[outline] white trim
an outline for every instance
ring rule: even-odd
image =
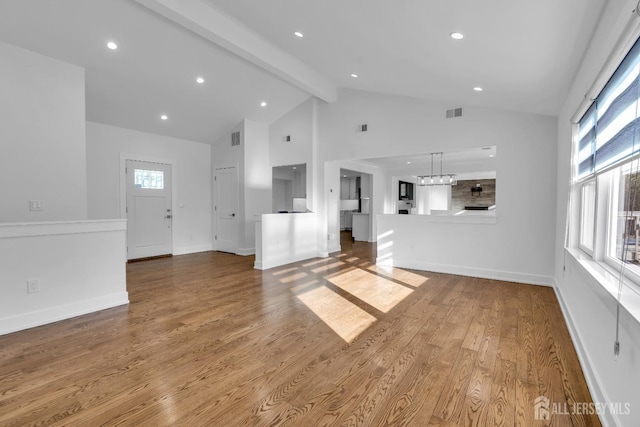
[[[178,247],[174,249],[174,254],[172,255],[183,255],[187,254],[203,252],[212,251],[212,245],[210,244],[204,244],[202,245],[193,246],[185,247]]]
[[[414,269],[449,274],[497,280],[527,284],[546,286],[553,286],[554,281],[552,277],[539,275],[496,270],[475,268],[444,264],[425,262],[421,260],[404,260],[398,264],[391,258],[377,257],[376,264],[395,267]]]
[[[40,236],[70,234],[87,233],[115,231],[126,231],[126,220],[117,219],[115,220],[93,220],[71,221],[42,222],[28,223],[0,223],[0,238],[31,237]]]
[[[555,280],[553,287],[566,323],[587,383],[588,388],[592,396],[594,402],[610,402],[603,388],[600,386],[601,382],[596,372],[592,368],[593,364],[588,352],[582,343],[583,341],[569,310],[560,288]],[[600,420],[604,426],[610,426],[621,425],[615,417],[608,410],[603,414],[598,414]]]
[[[75,302],[69,304],[52,307],[41,310],[24,313],[19,315],[0,319],[0,325],[2,325],[2,329],[0,329],[0,335],[6,334],[43,325],[114,307],[127,304],[129,303],[128,295],[127,291],[115,294],[107,295]]]
[[[171,193],[172,201],[171,208],[172,214],[175,218],[177,195],[177,185],[176,181],[177,171],[176,160],[163,158],[150,157],[144,154],[121,153],[120,154],[120,216],[123,220],[127,218],[126,211],[126,202],[127,198],[126,187],[126,160],[155,163],[166,164],[171,166],[171,181],[172,189]],[[175,249],[174,245],[176,240],[176,232],[175,221],[172,220],[172,225],[171,229],[172,235],[172,247],[171,254],[174,254]]]
[[[238,249],[235,253],[236,255],[245,256],[255,255],[255,248],[238,248]]]
[[[340,243],[336,245],[333,245],[328,248],[327,255],[330,254],[342,251]]]

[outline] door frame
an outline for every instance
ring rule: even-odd
[[[235,168],[236,180],[236,210],[238,213],[238,228],[241,222],[240,213],[240,198],[239,163],[226,163],[222,164],[212,165],[212,173],[211,177],[212,189],[212,202],[211,207],[212,233],[211,237],[213,245],[212,246],[214,251],[218,251],[218,246],[216,236],[218,234],[217,213],[216,209],[217,203],[217,169]],[[240,247],[239,228],[237,230],[238,236],[236,236],[237,244],[237,251]],[[244,223],[244,219],[242,219],[242,223]]]
[[[173,159],[161,158],[139,154],[124,153],[120,152],[120,172],[119,176],[120,182],[120,218],[127,220],[126,209],[127,194],[126,187],[126,160],[165,164],[172,166],[171,167],[171,183],[172,187],[171,196],[171,212],[173,221],[172,222],[171,233],[172,237],[171,246],[171,254],[175,256],[176,226],[175,228],[177,190],[176,185],[176,161]]]

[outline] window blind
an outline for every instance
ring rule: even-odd
[[[640,152],[640,120],[639,109],[640,87],[639,83],[640,73],[640,38],[633,46],[595,100],[579,121],[577,164],[577,178],[580,179],[599,172],[609,167],[622,162]]]

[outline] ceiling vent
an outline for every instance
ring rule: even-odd
[[[231,146],[239,146],[240,144],[240,131],[236,131],[238,132],[233,132],[231,135]]]
[[[446,117],[447,119],[452,118],[461,117],[462,115],[462,108],[453,108],[455,109],[450,109],[446,111]]]
[[[357,132],[367,132],[368,130],[368,125],[366,124],[359,124],[357,127]]]

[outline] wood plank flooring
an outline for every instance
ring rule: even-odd
[[[253,270],[253,258],[211,252],[131,263],[127,267],[130,305],[112,309],[0,337],[0,425],[144,426],[436,426],[600,426],[597,416],[552,413],[549,421],[534,420],[534,400],[542,394],[559,406],[592,401],[552,288],[376,266],[374,245],[351,241],[343,235],[343,253],[264,271]]]

